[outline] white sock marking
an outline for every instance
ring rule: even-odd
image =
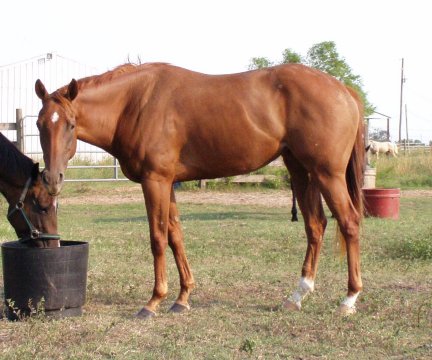
[[[355,304],[358,296],[360,293],[360,292],[357,293],[351,296],[347,296],[345,300],[341,303],[344,305],[345,305],[350,308],[355,308]]]
[[[289,300],[293,302],[300,308],[301,308],[301,302],[309,293],[314,291],[314,282],[313,280],[302,277],[301,277],[297,290],[293,293],[289,299]]]

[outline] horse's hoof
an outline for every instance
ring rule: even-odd
[[[294,302],[290,301],[292,300],[288,300],[284,302],[282,306],[283,308],[284,309],[290,311],[299,311],[301,310],[301,306],[300,306]]]
[[[189,304],[185,305],[178,303],[174,303],[172,307],[170,308],[169,312],[175,313],[179,313],[190,310],[190,306],[188,305]]]
[[[339,315],[344,316],[348,316],[352,315],[356,313],[356,308],[354,307],[350,307],[344,304],[341,304],[338,309],[337,311]]]
[[[148,319],[152,318],[156,316],[156,313],[144,307],[134,316],[139,319]]]

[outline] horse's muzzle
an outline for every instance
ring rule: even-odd
[[[56,173],[45,169],[42,173],[42,178],[44,185],[51,196],[57,196],[60,192],[62,188],[64,180],[64,175],[62,172]]]

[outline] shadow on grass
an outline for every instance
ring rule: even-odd
[[[107,218],[98,218],[93,221],[96,224],[100,224],[119,223],[126,223],[131,222],[135,223],[144,222],[148,222],[148,220],[147,216],[139,216],[137,217],[119,217],[113,218],[115,217]]]
[[[263,221],[267,220],[278,221],[289,221],[291,216],[287,213],[285,217],[281,214],[272,214],[249,211],[230,211],[228,212],[214,212],[192,213],[185,214],[180,216],[181,221],[206,221],[237,220],[254,220]],[[145,216],[131,217],[125,216],[120,217],[96,218],[93,223],[106,223],[129,222],[147,222],[149,217]]]

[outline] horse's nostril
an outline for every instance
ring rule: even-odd
[[[45,184],[48,184],[49,183],[47,175],[47,172],[45,171],[43,171],[42,175],[42,179]]]
[[[64,176],[63,172],[62,174],[61,172],[59,175],[59,183],[63,182]]]

